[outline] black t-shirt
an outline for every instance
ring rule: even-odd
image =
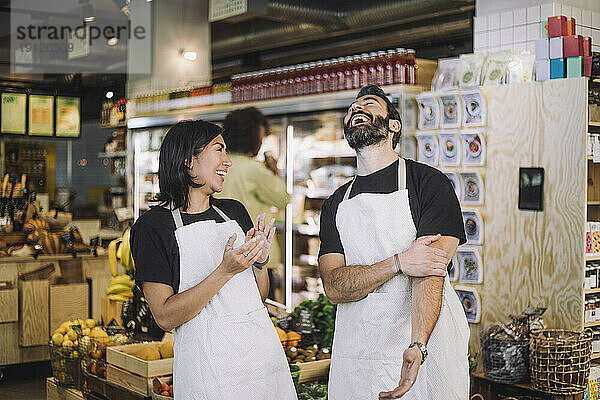
[[[153,207],[148,211],[140,216],[132,228],[130,241],[132,254],[135,262],[135,276],[137,284],[142,287],[141,283],[145,281],[162,283],[172,286],[174,293],[178,293],[180,274],[180,262],[178,245],[175,236],[175,224],[171,211],[163,207]],[[236,220],[246,234],[253,226],[253,222],[243,204],[236,200],[230,199],[215,199],[211,197],[210,204],[216,206],[232,220]],[[181,213],[183,224],[188,225],[200,221],[214,220],[218,223],[224,222],[223,218],[211,207],[207,211],[195,214]]]
[[[417,237],[439,234],[458,238],[461,244],[465,243],[466,239],[460,206],[451,182],[442,172],[427,165],[406,159],[406,187],[408,191],[409,203],[413,221],[417,231]],[[351,181],[336,190],[323,204],[320,219],[320,234],[321,243],[319,256],[330,253],[338,253],[345,254],[336,224],[336,213]],[[362,193],[392,193],[398,190],[398,172],[399,160],[386,167],[366,176],[357,176],[349,197],[350,198]]]

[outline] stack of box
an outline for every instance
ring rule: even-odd
[[[592,59],[591,44],[591,38],[577,35],[575,31],[575,19],[562,16],[553,16],[548,18],[548,35],[549,39],[543,39],[536,41],[536,81],[544,81],[550,79],[554,79],[587,76],[591,76]]]

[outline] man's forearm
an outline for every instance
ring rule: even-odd
[[[411,342],[420,342],[426,345],[440,315],[443,292],[444,278],[440,277],[426,277],[424,278],[413,278],[412,285],[412,307],[411,320],[412,324],[411,337]]]
[[[340,303],[356,301],[361,299],[394,276],[397,272],[397,268],[394,262],[394,258],[392,257],[371,265],[363,266],[359,265],[343,266],[334,269],[322,277],[326,294],[330,301],[334,303]]]

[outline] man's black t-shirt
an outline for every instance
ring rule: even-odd
[[[464,244],[466,239],[460,206],[451,182],[442,172],[427,165],[406,159],[406,185],[412,217],[417,231],[417,237],[440,234],[444,236],[451,236],[459,239],[460,244]],[[338,253],[345,254],[336,224],[336,216],[338,208],[351,181],[336,190],[324,203],[322,207],[320,221],[320,235],[321,243],[319,256],[330,253]],[[386,167],[367,176],[357,176],[349,197],[350,198],[362,193],[392,193],[398,190],[398,172],[399,160]]]
[[[145,281],[162,283],[172,286],[174,293],[178,293],[180,274],[180,262],[178,245],[175,236],[175,224],[171,211],[163,207],[153,207],[141,216],[132,227],[130,240],[132,253],[135,263],[135,280],[141,286],[141,282]],[[239,201],[231,199],[217,199],[211,198],[210,203],[216,206],[232,220],[236,220],[246,234],[253,226],[253,222],[246,209]],[[224,222],[223,218],[211,207],[205,212],[193,214],[181,213],[183,224],[188,225],[200,221],[214,220],[218,223]]]

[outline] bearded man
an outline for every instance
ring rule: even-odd
[[[425,400],[467,400],[469,388],[468,351],[469,327],[462,307],[445,271],[459,244],[466,242],[460,207],[451,183],[443,173],[429,166],[399,157],[394,150],[400,139],[402,125],[398,111],[379,87],[371,85],[361,89],[356,99],[350,106],[344,121],[344,137],[357,154],[357,177],[337,190],[324,203],[321,214],[319,268],[326,294],[331,301],[338,304],[329,383],[329,400],[393,399],[397,398]]]

